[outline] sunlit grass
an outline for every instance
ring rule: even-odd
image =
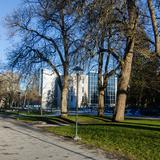
[[[97,147],[101,148],[109,152],[115,153],[120,155],[125,156],[129,159],[144,160],[159,160],[160,158],[160,121],[158,120],[141,120],[127,119],[124,123],[103,122],[107,124],[103,125],[80,125],[78,129],[79,129],[79,135],[82,139],[82,142]],[[48,128],[48,130],[55,133],[59,135],[74,137],[75,133],[75,127],[76,126],[72,125],[70,126],[56,127],[52,127]],[[79,118],[82,123],[91,122],[92,117],[88,117],[80,116]],[[74,117],[69,117],[70,120]]]

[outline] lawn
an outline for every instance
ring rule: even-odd
[[[82,138],[81,143],[84,143],[90,146],[93,146],[104,150],[120,157],[126,157],[127,159],[144,160],[160,160],[160,120],[138,119],[133,119],[127,118],[124,122],[118,123],[111,122],[109,117],[100,118],[95,116],[78,116],[78,121],[79,125],[78,129],[79,135]],[[70,122],[75,122],[75,116],[68,116],[68,121],[59,117],[55,117],[35,116],[30,116],[20,117],[19,119],[27,122],[39,120],[43,121],[52,122],[56,124],[63,123],[71,123],[69,126],[49,127],[45,128],[49,131],[59,135],[68,136],[73,138],[75,134],[75,124]]]
[[[106,124],[107,121],[111,121],[110,120],[106,118],[107,119],[100,119],[99,117],[93,116],[85,116],[82,115],[78,116],[78,123],[83,124]],[[74,116],[68,116],[67,118],[70,120],[75,121],[76,117]]]
[[[79,135],[82,139],[81,142],[90,145],[101,148],[108,152],[119,155],[127,157],[128,159],[145,160],[160,160],[160,121],[158,120],[131,119],[127,119],[122,123],[114,123],[106,119],[100,120],[99,120],[95,117],[80,116],[79,119],[79,123],[82,123],[81,124],[78,129],[79,129]],[[74,133],[75,127],[74,125],[69,125],[71,126],[51,127],[46,129],[50,131],[57,134],[72,137],[74,137]],[[70,116],[69,119],[71,120],[75,120],[75,116]]]

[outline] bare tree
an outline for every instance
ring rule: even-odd
[[[120,6],[118,0],[116,4],[112,1],[105,1],[97,0],[95,1],[89,1],[91,2],[87,4],[85,15],[87,20],[86,21],[86,25],[84,26],[87,26],[86,33],[87,36],[86,41],[87,45],[85,46],[87,54],[91,60],[93,68],[98,70],[98,92],[99,90],[98,99],[98,115],[103,117],[104,113],[104,106],[105,108],[104,97],[105,90],[107,87],[107,85],[109,77],[114,75],[116,71],[119,67],[120,59],[116,52],[115,51],[120,49],[119,47],[121,46],[118,39],[117,39],[119,30],[118,29],[118,25],[122,22],[119,18],[119,13],[115,13],[116,7]],[[115,61],[115,65],[111,67],[111,62],[112,62]],[[95,60],[95,62],[92,61]]]
[[[39,105],[40,106],[41,104],[41,96],[39,92],[39,75],[38,73],[40,72],[36,72],[34,73],[30,73],[30,76],[29,77],[25,77],[21,83],[23,83],[23,91],[21,96],[22,104],[22,108],[25,109],[26,107],[27,105],[28,107],[28,112],[29,110],[29,106],[31,103],[35,105]],[[42,110],[40,107],[40,112]]]
[[[62,116],[67,116],[67,105],[68,79],[69,69],[72,65],[76,64],[78,59],[78,55],[81,51],[82,43],[82,36],[83,32],[79,32],[79,24],[78,17],[75,11],[77,5],[76,1],[66,0],[67,1],[61,0],[58,1],[54,0],[37,0],[29,1],[31,0],[26,0],[22,9],[17,10],[10,16],[6,20],[9,27],[12,31],[11,35],[14,36],[18,33],[20,36],[21,44],[17,46],[17,49],[11,51],[9,60],[12,65],[17,67],[18,70],[21,69],[30,71],[34,69],[39,68],[41,65],[50,67],[56,74],[58,78],[59,86],[62,92],[61,97],[61,112]],[[61,78],[61,74],[63,74],[63,78]]]
[[[127,0],[127,4],[128,20],[126,36],[126,46],[125,50],[123,63],[121,67],[121,71],[119,79],[118,86],[117,101],[114,115],[113,119],[116,121],[123,121],[124,119],[124,114],[126,103],[127,95],[127,91],[129,83],[131,71],[133,55],[135,43],[135,37],[137,29],[138,19],[138,9],[136,5],[136,1],[134,0]]]
[[[0,75],[0,89],[1,87],[0,94],[0,102],[1,102],[3,107],[9,108],[13,108],[13,106],[16,106],[19,102],[19,101],[18,97],[20,92],[19,83],[19,76],[11,72],[6,72]]]
[[[151,42],[151,41],[147,34],[145,33],[144,24],[141,24],[143,20],[139,18],[139,9],[141,6],[139,1],[134,0],[130,1],[126,0],[120,1],[108,1],[90,1],[91,11],[89,14],[90,22],[92,25],[89,24],[88,29],[91,36],[91,57],[97,57],[98,73],[99,99],[99,115],[103,115],[104,105],[104,89],[106,88],[109,75],[112,75],[119,67],[119,78],[118,89],[117,102],[115,111],[113,119],[117,121],[120,121],[124,119],[124,114],[126,103],[127,96],[130,77],[132,65],[133,54],[138,53],[146,54],[146,56],[150,56],[151,51],[148,51],[148,42],[146,47],[144,41]],[[110,59],[111,55],[115,58],[118,63],[117,68],[116,65],[113,71],[109,72],[108,70],[108,66]]]
[[[154,34],[154,38],[155,42],[154,40],[155,45],[154,43],[155,47],[155,52],[158,57],[160,57],[160,40],[158,26],[156,16],[155,10],[153,5],[152,0],[147,0],[149,11],[151,17],[152,25]]]

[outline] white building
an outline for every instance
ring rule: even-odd
[[[49,70],[45,69],[41,69],[40,72],[40,79],[39,83],[40,83],[39,91],[40,95],[42,95],[41,101],[42,105],[42,108],[45,109],[50,109],[54,107],[54,103],[55,89],[56,85],[55,87],[57,76],[54,74],[56,73],[54,73]]]
[[[71,108],[75,108],[76,106],[77,89],[77,78],[76,74],[72,74],[69,79],[68,95],[68,107]],[[89,97],[88,96],[88,76],[83,74],[83,76],[82,74],[79,78],[79,83],[78,90],[79,88],[78,95],[78,107],[81,107],[82,99],[85,96]]]

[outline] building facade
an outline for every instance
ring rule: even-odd
[[[69,78],[68,96],[68,107],[72,109],[75,108],[76,104],[77,90],[77,78],[76,74],[72,74]],[[79,90],[78,93],[78,106],[81,107],[82,107],[82,100],[84,96],[88,97],[88,76],[86,75],[82,75],[79,77],[78,90]]]
[[[115,76],[113,76],[108,79],[108,83],[107,87],[105,91],[105,105],[107,106],[114,107],[116,103],[117,88],[117,76],[113,75]]]
[[[57,76],[53,73],[47,70],[43,70],[42,72],[41,70],[41,75],[40,86],[41,86],[39,90],[41,95],[42,95],[42,105],[43,109],[58,108],[60,107],[61,101],[61,93],[60,89],[58,85]],[[78,107],[81,108],[88,106],[98,106],[98,74],[96,73],[92,73],[92,72],[87,75],[84,74],[80,75],[79,79],[78,88]],[[109,77],[107,89],[105,91],[105,106],[109,106],[111,107],[115,106],[117,89],[117,80],[116,76]],[[76,74],[73,74],[69,76],[68,84],[69,82],[68,89],[68,108],[72,110],[73,108],[74,110],[76,106],[77,88],[77,78]],[[63,80],[63,75],[62,78]]]
[[[98,104],[98,74],[93,72],[92,74],[92,72],[88,74],[88,104],[91,106],[97,106]],[[115,106],[116,101],[117,87],[117,76],[114,75],[112,76],[108,79],[108,83],[107,87],[105,91],[105,105],[107,108],[107,106],[111,107]]]
[[[57,87],[57,77],[54,73],[49,70],[45,69],[41,69],[40,71],[39,82],[39,94],[41,97],[41,104],[43,109],[45,110],[45,109],[49,110],[53,108],[57,108],[55,107],[58,105],[60,104],[57,104],[58,98],[57,95],[61,94],[59,93],[59,89]]]

